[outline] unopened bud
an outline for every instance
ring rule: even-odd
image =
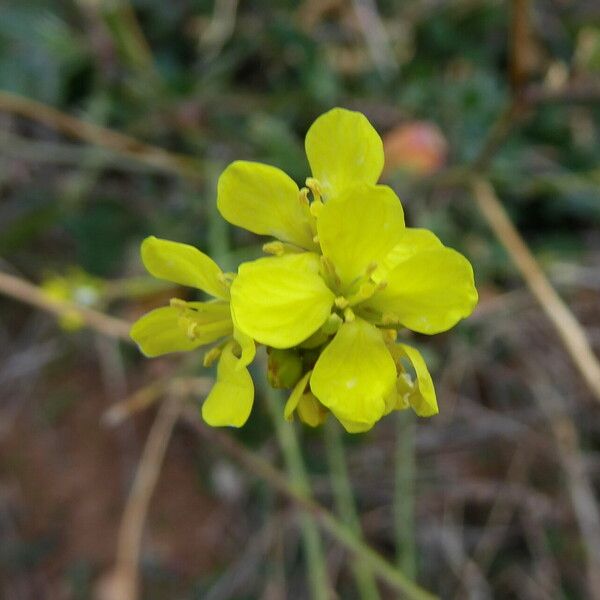
[[[302,374],[302,360],[298,353],[292,350],[286,349],[270,349],[268,359],[268,379],[271,386],[278,389],[283,388],[291,388],[297,383]]]

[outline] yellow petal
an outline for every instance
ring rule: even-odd
[[[312,372],[313,371],[309,371],[297,382],[288,399],[284,408],[284,418],[289,421],[291,421],[294,413],[299,403],[301,398],[305,392],[308,381]]]
[[[363,433],[372,429],[375,423],[359,423],[339,417],[337,417],[339,421],[348,433]]]
[[[277,348],[287,348],[295,346],[313,334],[328,318],[334,297],[319,274],[320,258],[311,252],[259,259],[255,261],[242,264],[231,288],[232,313],[238,327],[245,333],[259,342]]]
[[[299,188],[291,178],[278,168],[256,162],[236,161],[227,167],[219,178],[217,206],[223,217],[231,223],[258,234],[272,236],[310,250],[314,247],[313,236],[310,225],[310,212],[306,203],[301,202],[299,195]]]
[[[234,339],[237,343],[240,349],[241,354],[238,363],[238,368],[246,367],[253,361],[256,353],[256,346],[254,340],[249,336],[242,332],[239,328],[234,326],[233,335]]]
[[[380,137],[364,115],[360,113],[340,108],[334,108],[316,119],[307,133],[305,143],[306,152],[314,178],[319,180],[325,198],[331,198],[339,194],[345,186],[358,182],[375,184],[380,177],[384,164],[383,144]]]
[[[347,288],[358,277],[364,275],[368,266],[381,263],[398,243],[405,231],[403,210],[400,201],[392,189],[386,186],[377,186],[365,184],[356,184],[346,188],[338,197],[327,202],[323,207],[318,217],[317,226],[319,239],[323,254],[333,262],[337,274],[342,282],[342,289]]]
[[[439,412],[434,385],[430,374],[426,364],[421,354],[416,348],[403,344],[398,344],[399,348],[410,362],[416,374],[416,380],[414,383],[414,390],[408,395],[408,401],[418,416],[427,417],[440,413]]]
[[[386,276],[387,285],[366,302],[369,307],[383,314],[391,314],[398,318],[400,323],[411,330],[426,334],[435,334],[453,327],[459,320],[468,316],[477,304],[478,296],[475,286],[472,266],[465,257],[450,248],[443,247],[416,253],[400,263]]]
[[[336,417],[357,424],[372,425],[385,413],[385,398],[390,392],[395,384],[396,376],[396,367],[393,359],[384,342],[381,332],[374,326],[361,319],[356,319],[341,326],[336,335],[318,359],[311,377],[311,389],[320,402],[334,413]]]
[[[220,358],[217,370],[217,378],[214,386],[202,406],[202,416],[206,423],[212,426],[222,426],[241,427],[247,420],[252,409],[254,394],[254,388],[251,376],[246,368],[238,368],[239,359],[235,355],[233,351],[235,343],[230,341],[224,348]]]
[[[228,316],[229,311],[227,305],[214,303],[214,308],[199,314],[200,324],[194,330],[194,337],[189,337],[186,332],[190,329],[186,325],[181,323],[182,309],[175,307],[162,307],[145,314],[132,325],[130,335],[145,355],[151,357],[174,352],[189,351],[223,337],[231,332],[231,321]],[[224,306],[226,311],[222,311]]]
[[[212,259],[194,247],[189,245],[165,240],[150,236],[143,241],[141,248],[141,254],[143,262],[146,268],[154,277],[202,290],[215,297],[222,299],[229,299],[229,290],[222,277],[222,271]]]
[[[387,274],[396,266],[419,252],[443,247],[442,243],[433,232],[426,229],[416,228],[405,228],[402,234],[398,239],[396,244],[382,261],[378,262],[378,268],[371,277],[376,283],[384,279]]]

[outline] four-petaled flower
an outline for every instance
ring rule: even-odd
[[[141,249],[145,265],[153,275],[205,290],[220,299],[212,303],[173,303],[140,319],[145,336],[133,336],[147,354],[154,355],[155,340],[169,340],[170,350],[186,350],[228,336],[219,365],[217,386],[235,374],[239,379],[254,355],[254,341],[264,344],[280,363],[288,352],[297,379],[285,408],[286,419],[295,413],[309,425],[319,425],[331,411],[349,432],[365,431],[391,410],[412,407],[421,417],[438,413],[434,387],[423,358],[415,348],[396,341],[399,327],[428,335],[445,331],[470,314],[478,301],[471,266],[465,257],[444,245],[431,231],[405,227],[402,205],[391,188],[377,184],[384,162],[382,141],[363,114],[335,108],[317,119],[306,134],[306,151],[312,173],[301,190],[283,171],[265,164],[239,161],[232,163],[219,178],[217,205],[225,219],[254,233],[277,238],[264,246],[272,256],[241,264],[231,284],[212,261],[194,248],[148,238]],[[216,401],[212,392],[202,410],[206,420],[206,405],[217,406],[228,418],[217,418],[211,408],[212,424],[241,424],[248,417],[250,403],[222,393]],[[158,243],[187,248],[177,259]],[[220,372],[224,360],[232,363],[226,374]]]
[[[226,276],[211,258],[190,245],[149,237],[143,241],[141,248],[142,261],[150,274],[157,278],[204,291],[215,299],[205,302],[188,302],[178,299],[172,299],[170,305],[156,309],[146,314],[134,323],[130,332],[132,338],[146,356],[154,357],[168,353],[193,350],[199,347],[218,342],[214,348],[205,355],[205,366],[209,366],[215,359],[219,358],[216,382],[202,407],[202,415],[207,423],[214,426],[234,426],[239,427],[245,423],[251,411],[254,395],[254,386],[247,367],[255,356],[255,342],[235,326],[231,319],[229,282]]]

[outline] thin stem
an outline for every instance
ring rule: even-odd
[[[268,409],[274,425],[275,431],[293,487],[302,497],[311,498],[310,485],[294,426],[283,419],[283,414],[280,395],[269,386],[265,384],[264,393]],[[325,567],[326,563],[320,537],[320,533],[315,521],[310,513],[304,513],[301,517],[301,533],[307,560],[307,571],[313,593],[312,597],[316,600],[326,600],[331,597],[329,590],[330,588]]]
[[[331,480],[336,507],[342,522],[347,524],[357,538],[361,538],[362,534],[359,516],[357,510],[345,458],[343,441],[338,423],[329,420],[324,429],[324,435]],[[362,561],[355,558],[352,562],[352,568],[357,587],[361,598],[369,600],[380,598],[379,591],[371,569]]]
[[[397,558],[397,563],[400,569],[409,577],[414,580],[417,574],[415,538],[415,515],[414,504],[415,492],[414,488],[415,468],[415,429],[414,416],[410,410],[398,412],[397,419],[397,437],[395,463],[394,516]]]
[[[250,472],[261,478],[269,485],[287,497],[316,519],[324,530],[330,534],[337,542],[370,567],[374,573],[408,600],[433,600],[437,597],[411,580],[381,555],[370,547],[328,511],[289,482],[285,476],[256,453],[239,443],[226,432],[203,425],[200,421],[195,410],[191,409],[184,412],[184,420],[192,429],[209,443],[217,445]],[[276,415],[281,418],[279,409]]]

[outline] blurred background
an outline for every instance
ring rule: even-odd
[[[600,348],[600,5],[592,0],[303,0],[1,0],[0,13],[0,597],[7,600],[240,599],[329,598],[422,598],[364,560],[354,560],[347,547],[298,508],[262,467],[265,461],[306,492],[401,572],[440,598],[600,598],[600,385],[597,358]],[[145,277],[138,254],[140,241],[149,234],[199,246],[227,269],[261,253],[261,239],[227,225],[216,212],[215,179],[233,159],[260,160],[284,169],[301,184],[308,173],[302,138],[316,116],[335,105],[361,110],[385,138],[386,180],[401,196],[409,225],[429,228],[473,262],[481,301],[475,314],[450,332],[433,337],[411,336],[427,359],[437,387],[440,415],[428,420],[392,414],[365,435],[348,436],[335,428],[286,427],[281,419],[282,401],[259,385],[253,414],[243,430],[211,433],[201,422],[198,409],[214,373],[201,367],[202,353],[148,360],[126,341],[127,322],[185,292]],[[82,315],[59,306],[70,301],[97,311]]]

